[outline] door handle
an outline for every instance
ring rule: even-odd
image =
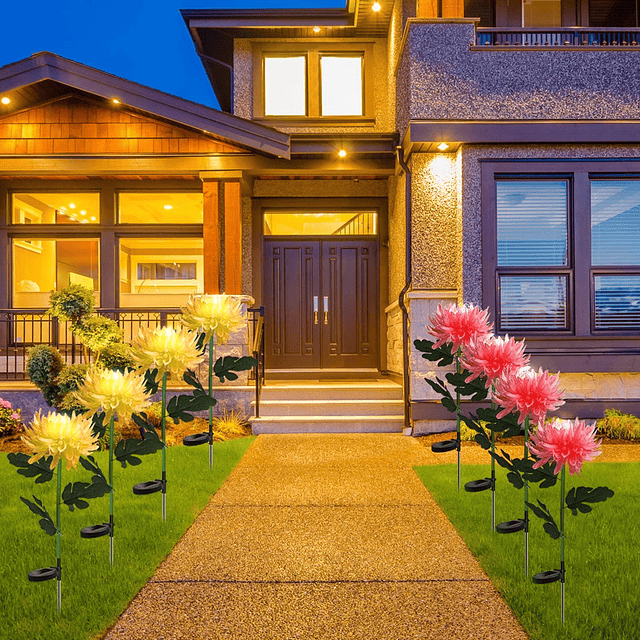
[[[317,325],[318,323],[318,296],[313,296],[313,306],[314,320],[314,324]]]
[[[323,298],[324,320],[324,324],[327,325],[328,323],[328,305],[329,307],[328,300],[328,296],[324,296]]]

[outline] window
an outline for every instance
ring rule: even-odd
[[[536,27],[562,27],[562,21],[561,0],[523,0],[523,28]]]
[[[304,45],[283,44],[279,46],[255,44],[254,118],[317,118],[321,119],[338,118],[362,118],[373,114],[372,82],[368,79],[366,73],[373,49],[371,44],[342,44],[339,50],[331,50],[331,45],[316,43]]]
[[[94,193],[28,192],[30,193],[12,193],[12,224],[98,224],[100,220],[100,193]]]
[[[203,196],[201,191],[181,193],[171,192],[158,193],[150,192],[119,192],[118,197],[118,222],[128,224],[203,224]]]
[[[485,274],[484,278],[485,298],[495,310],[498,332],[514,334],[564,334],[578,337],[623,335],[640,332],[640,180],[640,176],[607,174],[588,163],[573,163],[572,171],[561,174],[507,174],[488,168],[495,196],[484,225]],[[598,168],[609,168],[603,163]]]
[[[349,212],[264,212],[264,236],[279,235],[305,236],[312,235],[377,235],[377,213],[369,211]]]

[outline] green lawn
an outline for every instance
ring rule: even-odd
[[[143,457],[141,466],[123,468],[114,465],[115,505],[115,563],[112,569],[109,565],[109,538],[82,539],[78,532],[85,526],[108,521],[108,496],[91,501],[88,509],[71,512],[64,506],[61,513],[62,547],[62,614],[56,612],[56,580],[31,584],[27,579],[28,571],[55,565],[55,537],[46,535],[39,527],[38,520],[18,498],[35,496],[43,500],[55,520],[55,479],[41,486],[18,474],[16,468],[8,463],[6,454],[0,454],[0,626],[0,639],[14,640],[42,638],[49,640],[92,639],[113,623],[171,550],[244,454],[254,438],[244,438],[214,444],[214,470],[210,472],[208,466],[208,447],[172,447],[167,450],[167,522],[161,520],[161,493],[135,497],[131,489],[135,483],[160,477],[161,453]],[[108,452],[94,454],[106,474]],[[74,471],[68,471],[63,470],[63,486],[74,478]],[[78,466],[77,476],[87,481],[91,475]]]
[[[574,485],[607,486],[615,491],[615,496],[604,503],[595,504],[592,513],[573,516],[565,510],[566,536],[565,551],[567,575],[566,584],[566,621],[564,630],[560,622],[560,584],[534,585],[530,579],[533,574],[545,570],[559,568],[560,544],[549,537],[542,529],[542,521],[531,513],[529,580],[524,576],[524,532],[504,535],[491,533],[491,492],[476,493],[458,492],[456,485],[456,467],[452,465],[416,467],[416,472],[458,531],[533,640],[587,639],[608,640],[637,640],[640,636],[640,550],[640,463],[595,463],[584,465],[581,477],[567,475],[567,491]],[[502,469],[497,468],[496,523],[523,516],[523,492],[515,489],[509,484]],[[539,499],[547,505],[558,522],[559,512],[559,484],[543,491],[537,487],[530,491],[530,502]],[[463,466],[462,482],[489,476],[490,466]]]

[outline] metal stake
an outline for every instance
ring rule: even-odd
[[[213,360],[214,355],[213,354],[214,338],[213,333],[209,340],[209,366],[208,391],[210,398],[212,395]],[[210,470],[213,470],[213,441],[212,437],[213,431],[212,425],[213,415],[213,408],[211,405],[208,410],[209,426],[209,462]]]
[[[529,532],[529,509],[527,504],[528,500],[528,495],[529,483],[525,478],[524,487],[524,510],[525,532],[525,576],[528,576],[529,546],[529,538],[528,540]],[[528,439],[529,419],[527,415],[525,419],[524,432],[524,460],[528,460]]]
[[[461,481],[461,430],[460,407],[460,393],[456,387],[456,422],[457,444],[457,486],[458,492],[460,491]],[[461,349],[459,346],[456,356],[456,370],[457,374],[461,373],[460,357],[461,353]]]
[[[112,414],[110,421],[109,459],[109,481],[110,489],[109,498],[110,518],[109,516],[110,529],[109,533],[110,537],[110,566],[112,567],[114,563],[114,531],[113,527],[114,521],[114,498],[113,475],[113,461],[114,439],[114,417]]]
[[[162,435],[163,448],[162,449],[162,520],[166,522],[166,392],[167,374],[166,370],[163,374],[162,383],[162,406],[161,413]]]
[[[60,518],[61,496],[61,483],[62,461],[58,461],[57,476],[57,489],[56,512],[56,544],[57,588],[57,610],[59,614],[61,611],[61,547]]]
[[[562,624],[564,627],[565,617],[565,570],[564,543],[565,539],[564,522],[565,494],[565,474],[566,464],[562,466],[561,477],[561,489],[560,522],[561,544],[561,618]]]

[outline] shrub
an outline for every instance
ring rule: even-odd
[[[93,315],[83,319],[72,328],[72,331],[84,346],[96,353],[98,359],[100,356],[100,352],[112,343],[118,342],[123,336],[122,330],[117,323],[113,320],[100,315]]]
[[[54,405],[59,396],[59,392],[57,384],[57,378],[64,367],[64,363],[62,357],[57,349],[50,345],[37,345],[28,349],[27,356],[27,369],[30,379],[40,390],[45,400],[49,406]]]
[[[73,284],[56,292],[52,292],[50,296],[51,314],[65,321],[70,321],[74,323],[78,323],[93,312],[95,301],[92,289],[78,284]]]
[[[84,364],[73,364],[63,368],[56,381],[59,391],[61,395],[66,395],[71,392],[77,390],[80,385],[84,382],[88,368],[88,365]]]
[[[100,364],[107,369],[114,370],[118,370],[123,372],[127,369],[135,369],[136,364],[133,358],[133,353],[131,347],[127,344],[117,342],[113,342],[102,350],[99,360]]]
[[[475,438],[476,432],[471,429],[463,422],[461,422],[460,429],[461,441],[469,441],[474,442]],[[487,437],[491,438],[491,432],[485,427],[486,423],[481,422],[480,424],[482,427]]]
[[[615,409],[606,409],[604,418],[600,419],[596,422],[598,434],[614,439],[640,440],[640,418],[630,414],[624,414],[620,411]]]
[[[247,435],[247,422],[240,412],[233,410],[229,412],[225,410],[222,416],[215,418],[214,423],[214,428],[218,431],[225,435]]]
[[[14,409],[9,401],[0,398],[0,436],[9,435],[18,431],[22,428],[22,424],[20,415],[21,411],[20,409]]]

